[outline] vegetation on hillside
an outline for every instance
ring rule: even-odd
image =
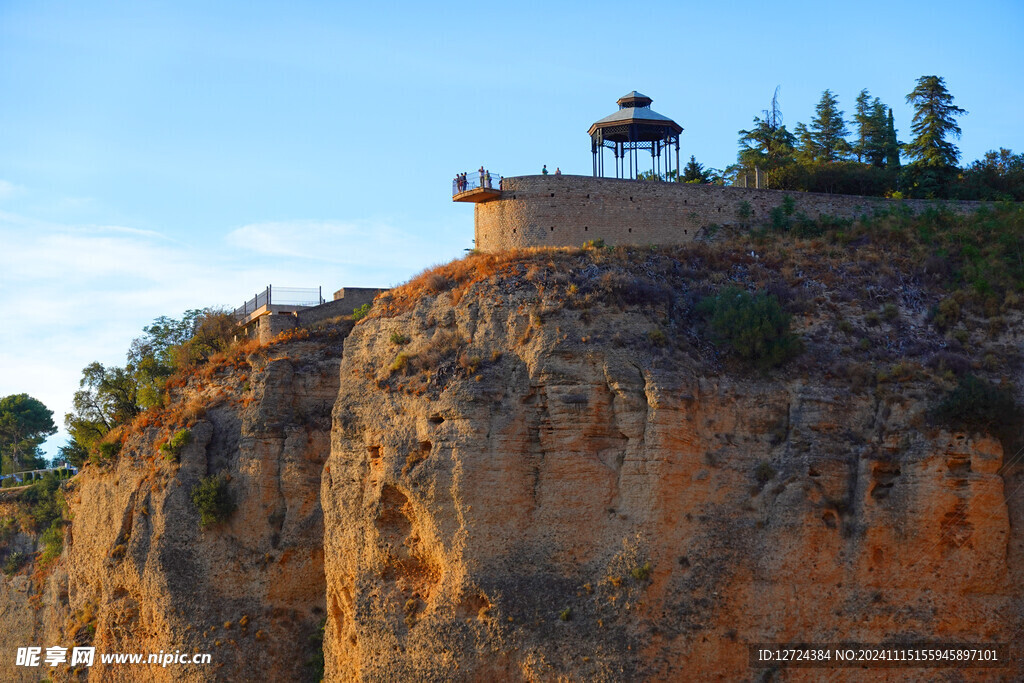
[[[67,508],[62,485],[66,479],[66,474],[51,471],[22,491],[17,498],[8,500],[0,511],[0,569],[7,574],[14,574],[32,559],[32,548],[38,547],[38,561],[44,566],[60,555],[63,549],[64,528],[67,523]]]
[[[96,361],[84,368],[79,390],[73,397],[73,411],[65,416],[65,424],[72,439],[60,452],[70,464],[79,465],[88,459],[103,461],[116,454],[116,446],[106,438],[118,427],[130,423],[146,410],[162,407],[167,400],[167,389],[175,376],[205,363],[219,354],[223,356],[235,345],[234,336],[237,324],[229,312],[217,309],[189,310],[179,320],[162,316],[144,329],[144,334],[132,341],[125,367],[106,367]]]
[[[706,316],[709,331],[715,341],[725,346],[741,358],[762,369],[779,366],[800,352],[800,342],[790,330],[790,315],[784,311],[775,296],[764,292],[751,293],[736,287],[727,287],[716,294],[704,298],[696,309]]]
[[[129,436],[151,431],[147,439],[154,443],[156,451],[148,457],[176,464],[192,436],[191,429],[209,408],[225,401],[237,401],[244,406],[253,400],[248,381],[254,357],[260,357],[267,346],[308,339],[334,343],[340,333],[341,317],[320,322],[308,329],[298,328],[281,333],[269,345],[244,337],[236,338],[237,326],[231,315],[221,310],[189,311],[180,319],[161,317],[145,328],[144,335],[132,341],[125,367],[105,367],[95,362],[84,369],[80,390],[74,395],[73,412],[64,417],[72,439],[61,450],[62,457],[72,464],[90,463],[100,465],[114,462]],[[213,378],[230,373],[230,377],[221,385],[214,388]]]

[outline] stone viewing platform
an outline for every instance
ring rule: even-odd
[[[710,230],[721,227],[754,228],[770,224],[773,211],[781,208],[796,219],[828,217],[850,220],[900,206],[915,214],[941,205],[959,213],[973,212],[985,202],[900,199],[674,182],[681,177],[680,146],[681,124],[651,109],[652,99],[634,90],[618,100],[619,110],[590,125],[593,176],[550,174],[507,177],[493,176],[481,166],[479,173],[457,175],[453,183],[453,201],[475,203],[475,245],[478,250],[490,252],[533,247],[581,247],[585,242],[600,240],[609,245],[673,245],[687,243]],[[615,178],[605,178],[605,156],[610,150]],[[640,180],[638,174],[652,178]]]
[[[453,180],[453,201],[477,203],[484,202],[501,197],[502,176],[485,171],[479,172],[460,174]]]

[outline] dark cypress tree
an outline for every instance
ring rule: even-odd
[[[888,109],[886,140],[886,167],[893,170],[897,170],[901,167],[900,158],[900,144],[897,138],[896,130],[894,124],[893,109]]]

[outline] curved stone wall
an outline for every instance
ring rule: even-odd
[[[901,202],[916,212],[936,203],[925,200],[892,200],[860,196],[752,189],[690,184],[638,181],[563,175],[505,177],[501,198],[475,205],[475,244],[479,250],[491,252],[523,247],[554,246],[580,247],[587,240],[603,239],[606,244],[677,244],[692,241],[702,228],[713,225],[725,226],[741,224],[740,214],[745,203],[751,214],[743,224],[756,225],[768,222],[772,208],[781,206],[786,195],[793,197],[796,211],[811,217],[825,215],[852,219]],[[979,202],[951,202],[960,211],[971,211],[979,207]]]

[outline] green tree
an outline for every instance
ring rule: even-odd
[[[39,447],[47,437],[55,433],[57,429],[53,421],[53,413],[43,403],[24,393],[3,397],[0,402],[0,464],[8,473],[39,468],[46,464],[39,451]]]
[[[683,182],[692,183],[700,183],[702,184],[710,182],[710,173],[704,169],[703,165],[696,161],[695,156],[691,155],[689,162],[685,166],[683,170]]]
[[[229,311],[217,308],[207,308],[196,318],[192,334],[186,341],[171,347],[170,353],[173,366],[176,370],[205,362],[212,354],[225,350],[232,345],[238,326],[237,321]]]
[[[957,194],[958,198],[967,199],[1024,201],[1024,154],[1014,154],[1011,149],[1001,148],[997,151],[989,151],[983,157],[964,169],[962,182]]]
[[[894,124],[893,111],[891,107],[888,109],[885,144],[885,167],[891,170],[898,170],[900,167],[900,144],[897,137],[897,132]]]
[[[795,157],[797,162],[802,165],[806,166],[814,163],[815,159],[816,148],[810,131],[804,123],[797,123],[794,129],[794,136],[796,140],[796,150]]]
[[[843,112],[838,109],[838,102],[834,94],[827,88],[816,106],[816,115],[812,120],[807,130],[812,160],[829,163],[841,160],[852,150],[845,137],[849,134],[843,119]]]
[[[872,101],[868,89],[863,89],[856,99],[854,116],[851,122],[855,125],[856,139],[851,149],[858,161],[882,168],[886,167],[887,151],[887,130],[886,107],[877,96]]]
[[[90,449],[113,428],[134,418],[140,411],[137,394],[138,384],[131,372],[125,368],[117,367],[106,368],[97,361],[84,368],[79,390],[73,396],[73,412],[65,415],[65,425],[72,438],[84,448]]]
[[[1021,415],[1020,408],[1015,401],[1012,390],[995,385],[970,373],[959,379],[957,387],[946,395],[940,402],[931,409],[930,416],[935,422],[957,430],[989,432],[1002,437],[1012,437]]]
[[[81,467],[89,458],[89,453],[87,449],[72,438],[63,446],[59,447],[59,457],[58,459],[74,467]]]
[[[872,103],[871,116],[871,133],[865,153],[865,161],[878,168],[886,168],[888,145],[888,127],[887,108],[877,96]]]
[[[770,188],[772,174],[793,161],[795,139],[782,122],[782,114],[778,104],[778,86],[771,101],[771,109],[763,112],[764,118],[754,117],[752,130],[739,130],[739,160],[742,166],[752,170],[756,168],[763,170],[766,176],[766,185]]]
[[[181,319],[176,319],[165,316],[157,317],[152,324],[144,328],[144,335],[133,340],[127,358],[127,368],[136,380],[138,401],[142,409],[160,405],[166,380],[175,370],[175,351],[193,338],[206,312],[199,309],[193,309],[185,312]]]
[[[856,140],[852,146],[852,151],[858,162],[863,162],[866,154],[867,145],[871,135],[871,106],[870,95],[868,89],[862,89],[855,101],[855,112],[851,123],[855,125]]]
[[[920,77],[914,90],[906,96],[906,101],[914,106],[915,111],[911,129],[915,139],[905,145],[905,151],[912,161],[920,166],[936,168],[946,168],[955,166],[959,159],[960,153],[957,147],[946,139],[949,136],[960,137],[962,131],[956,122],[956,117],[967,114],[966,110],[953,105],[953,98],[946,88],[943,78],[934,75]]]
[[[92,450],[105,435],[117,426],[128,422],[145,409],[161,404],[167,379],[176,371],[206,361],[212,354],[230,347],[238,324],[231,314],[224,310],[209,308],[188,310],[180,320],[162,316],[144,329],[145,334],[132,341],[125,367],[105,367],[97,362],[84,368],[79,390],[73,396],[73,411],[65,416],[65,423],[75,445],[68,445],[67,458],[73,464],[81,461],[84,452]]]

